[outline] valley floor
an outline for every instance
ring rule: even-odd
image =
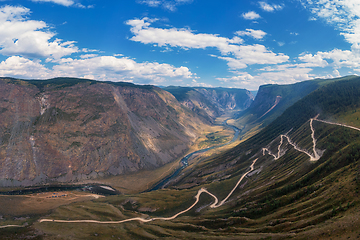
[[[153,239],[157,238],[176,239],[289,239],[353,239],[360,238],[359,200],[358,195],[358,185],[353,182],[352,176],[357,174],[358,162],[346,165],[305,188],[294,191],[284,187],[272,192],[275,176],[264,184],[258,180],[265,179],[266,175],[259,175],[267,157],[271,155],[276,163],[286,153],[292,155],[297,152],[305,155],[307,163],[319,161],[321,155],[317,145],[319,140],[315,138],[317,132],[312,123],[316,121],[321,124],[322,131],[328,130],[328,125],[360,131],[354,127],[313,118],[309,120],[307,128],[312,141],[311,152],[300,147],[295,142],[302,138],[291,139],[289,135],[279,135],[280,144],[272,146],[263,146],[260,157],[259,164],[254,171],[258,158],[252,160],[251,165],[244,166],[241,170],[242,174],[224,181],[215,181],[201,186],[183,190],[169,189],[134,195],[111,196],[88,201],[95,196],[83,195],[77,197],[76,193],[66,193],[73,194],[72,200],[67,203],[52,206],[53,211],[50,217],[42,217],[49,212],[45,209],[43,214],[27,212],[27,217],[14,217],[12,221],[4,219],[2,228],[4,238],[11,239],[17,231],[18,238],[30,234],[46,239],[105,239],[120,236],[125,239]],[[23,206],[29,205],[31,201],[43,202],[50,200],[51,195],[35,196],[30,196],[15,198],[17,202]],[[334,189],[340,190],[338,194],[352,193],[347,196],[332,195]],[[261,189],[273,194],[273,198],[264,197]],[[12,199],[7,199],[7,204],[0,204],[5,207]],[[11,230],[20,227],[22,231]],[[251,212],[253,218],[246,217]],[[30,202],[24,205],[28,197]],[[279,150],[273,154],[272,149]],[[290,171],[288,175],[297,174]],[[341,173],[348,171],[347,176]],[[12,215],[9,210],[7,217]],[[268,199],[262,202],[261,198]],[[207,193],[201,198],[202,193]],[[321,146],[325,145],[320,141]],[[171,217],[161,217],[167,215]]]

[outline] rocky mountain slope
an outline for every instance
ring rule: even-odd
[[[0,78],[0,185],[5,186],[30,185],[50,181],[58,181],[62,182],[77,181],[107,175],[115,175],[137,171],[141,169],[154,169],[176,159],[184,154],[196,137],[202,127],[209,123],[200,118],[194,113],[184,107],[169,93],[153,86],[138,86],[126,83],[114,83],[65,78],[42,81],[27,81],[15,79]]]
[[[332,79],[317,79],[285,85],[281,85],[273,84],[260,86],[259,90],[254,101],[249,108],[238,113],[236,117],[237,119],[231,122],[239,128],[243,130],[242,135],[254,129],[258,131],[262,129],[272,122],[284,112],[288,108],[301,99],[320,87],[333,82],[357,78],[357,76],[349,76],[345,77]]]
[[[41,206],[38,202],[51,203],[38,196],[12,196],[0,198],[2,206],[12,206],[16,199],[16,209],[22,209],[23,215],[15,214],[7,210],[8,216],[4,216],[5,224],[22,224],[17,230],[2,230],[1,234],[11,239],[20,235],[24,238],[31,235],[46,239],[88,239],[95,238],[154,239],[160,238],[177,239],[355,239],[359,237],[360,187],[360,77],[352,77],[329,80],[319,85],[317,89],[303,97],[288,108],[275,120],[252,137],[228,151],[192,162],[166,189],[129,195],[109,196],[90,201],[83,201],[60,207],[49,206],[42,216],[29,214],[29,201],[33,200],[31,206]]]
[[[229,231],[225,231],[231,237],[241,236],[254,237],[260,233],[264,236],[276,236],[280,239],[290,237],[296,239],[320,239],[324,237],[345,235],[350,238],[357,237],[356,227],[360,222],[354,219],[359,212],[360,166],[359,158],[360,146],[360,123],[357,117],[353,117],[360,109],[360,78],[353,77],[348,79],[342,79],[322,86],[297,102],[263,130],[251,138],[226,153],[205,160],[187,171],[173,183],[173,188],[190,188],[198,189],[205,186],[208,191],[217,196],[219,200],[224,199],[234,186],[242,174],[250,169],[250,165],[257,159],[253,169],[239,185],[234,194],[220,210],[206,210],[211,202],[205,197],[197,209],[204,209],[201,218],[195,218],[190,223],[208,230],[204,231],[212,237],[213,231],[220,234],[224,233],[224,227],[230,227]]]
[[[246,109],[250,106],[254,99],[254,97],[250,91],[243,89],[221,88],[212,88],[190,87],[178,87],[170,86],[163,89],[173,94],[180,103],[207,119],[212,120],[228,111],[235,110],[241,111]]]
[[[23,229],[24,234],[37,235],[49,240],[57,237],[90,239],[94,236],[103,238],[146,239],[166,238],[173,239],[355,239],[359,237],[360,189],[360,121],[360,78],[352,77],[327,82],[289,107],[275,120],[257,134],[230,150],[212,157],[208,157],[185,169],[171,186],[166,189],[133,195],[121,195],[102,198],[96,200],[72,204],[58,208],[49,215],[44,216],[29,227]]]

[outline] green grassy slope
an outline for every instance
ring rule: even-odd
[[[301,99],[317,89],[335,82],[360,79],[356,76],[345,77],[332,79],[318,79],[306,81],[288,85],[265,85],[260,87],[257,95],[252,105],[244,111],[239,113],[236,120],[231,123],[240,128],[243,129],[242,134],[252,131],[258,131],[271,123],[287,109]]]
[[[147,218],[157,216],[168,217],[189,207],[195,201],[193,197],[201,187],[205,187],[222,201],[233,188],[242,174],[246,172],[254,159],[258,159],[255,165],[255,170],[246,176],[224,206],[214,209],[208,207],[214,200],[208,195],[202,195],[199,202],[192,210],[171,221],[155,221],[148,223],[131,222],[122,224],[100,224],[77,223],[73,224],[35,223],[32,227],[45,239],[105,239],[109,238],[134,239],[155,239],[159,238],[170,239],[355,239],[360,237],[359,225],[360,201],[360,131],[346,127],[315,121],[310,125],[310,119],[320,114],[318,118],[330,121],[338,119],[345,119],[360,109],[360,81],[356,77],[340,81],[333,81],[323,85],[297,102],[263,130],[248,140],[227,152],[200,162],[197,166],[184,172],[173,186],[169,189],[134,195],[113,196],[88,202],[76,203],[58,208],[47,218],[66,219],[121,220],[133,217],[142,217]],[[278,151],[281,140],[281,134],[286,134],[299,149],[313,153],[312,128],[316,139],[316,151],[322,156],[319,160],[311,162],[309,156],[295,149],[285,139],[280,147],[281,157],[276,159],[261,149],[268,148],[273,154]],[[196,183],[194,188],[179,190],[181,186],[190,183]]]

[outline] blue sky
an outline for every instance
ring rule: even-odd
[[[30,79],[45,79],[64,76],[85,78],[108,81],[125,81],[140,84],[219,87],[234,87],[255,90],[262,84],[287,84],[315,78],[327,78],[358,74],[360,69],[360,0],[289,0],[285,1],[193,0],[117,0],[113,1],[85,0],[34,0],[10,1],[0,0],[0,76]]]

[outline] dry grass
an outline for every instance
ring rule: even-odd
[[[98,198],[103,196],[77,191],[65,191],[63,192],[51,192],[39,193],[27,195],[0,195],[0,213],[4,215],[17,216],[27,215],[32,214],[43,214],[48,212],[53,209],[57,208],[60,206],[65,205],[76,202],[90,200]]]
[[[169,175],[179,167],[181,158],[175,161],[165,165],[157,169],[153,170],[145,170],[134,173],[121,175],[107,178],[95,181],[90,181],[93,182],[109,185],[116,189],[125,194],[133,194],[142,192],[150,188],[150,187]],[[213,132],[217,132],[225,136],[233,135],[233,131],[226,128],[222,126],[204,126],[199,138],[194,142],[188,151],[184,156],[192,152],[199,150],[199,143],[200,143],[207,139],[206,135]],[[210,151],[211,154],[221,151],[229,149],[233,147],[240,142],[235,142],[231,144],[215,150]],[[209,145],[205,147],[210,147],[213,145]],[[210,154],[206,153],[206,157]],[[220,119],[219,122],[224,121]]]

